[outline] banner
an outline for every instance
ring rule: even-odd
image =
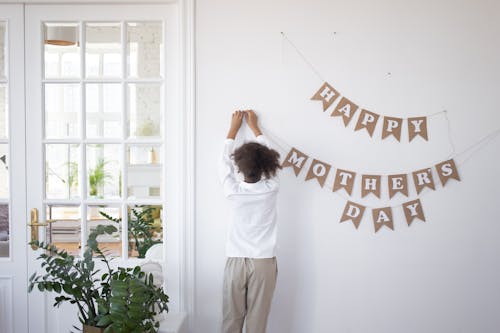
[[[337,191],[342,188],[350,195],[352,195],[352,192],[356,175],[356,173],[354,172],[349,171],[340,169],[337,169],[333,187],[333,192]]]
[[[322,101],[323,105],[323,111],[326,111],[335,101],[340,95],[339,94],[335,89],[326,82],[325,82],[319,90],[315,93],[311,99],[312,100],[318,100]]]
[[[408,226],[410,226],[413,220],[417,218],[424,222],[425,222],[425,218],[420,200],[418,199],[411,201],[402,204],[404,212],[404,213]]]
[[[313,96],[310,100],[322,101],[323,111],[325,111],[333,105],[338,99],[339,101],[333,108],[331,115],[333,117],[342,117],[343,122],[345,127],[347,127],[359,109],[361,109],[355,126],[354,131],[365,129],[372,138],[380,116],[379,114],[363,109],[346,97],[342,95],[328,83],[324,82],[317,92]],[[381,136],[382,140],[392,136],[399,142],[401,142],[401,135],[405,118],[392,117],[388,116],[383,116],[382,132]],[[417,136],[428,142],[427,120],[426,116],[406,118],[408,130],[408,141],[410,142]]]
[[[394,175],[389,175],[388,178],[388,185],[389,199],[391,199],[394,195],[398,193],[402,193],[404,196],[408,197],[408,186],[407,175],[405,174],[398,174]]]
[[[426,187],[430,188],[435,191],[435,186],[431,170],[430,168],[426,168],[428,169],[424,169],[416,171],[412,173],[417,193],[418,194]]]
[[[411,118],[408,118],[408,123],[409,139],[410,143],[417,135],[421,137],[425,140],[428,141],[427,125],[427,118],[425,117],[415,117]]]
[[[432,170],[431,168],[425,168],[405,174],[384,175],[368,174],[361,174],[360,190],[361,198],[371,194],[380,199],[382,198],[382,178],[387,176],[387,181],[384,181],[387,187],[388,198],[391,199],[398,193],[406,197],[410,197],[410,191],[408,181],[409,173],[412,177],[416,194],[420,194],[425,188],[436,189]],[[358,173],[349,170],[337,168],[329,164],[316,159],[313,159],[306,176],[305,181],[316,179],[322,188],[324,186],[327,178],[332,169],[336,169],[336,171],[332,188],[334,193],[343,188],[349,196],[353,195],[355,180]],[[453,159],[449,159],[435,165],[434,167],[443,187],[447,184],[449,179],[454,179],[460,182],[460,179],[456,165]],[[291,148],[282,164],[282,168],[292,167],[296,176],[298,176],[309,156],[295,148]]]
[[[323,187],[331,167],[330,165],[322,162],[318,160],[314,159],[310,167],[305,179],[307,181],[311,179],[317,179],[317,180],[321,187]]]
[[[372,112],[366,110],[362,110],[355,128],[355,132],[362,129],[366,129],[370,137],[372,137],[374,132],[377,121],[378,121],[379,115],[376,114]]]
[[[293,167],[294,172],[296,176],[298,176],[300,172],[308,158],[309,157],[298,150],[294,148],[292,148],[285,159],[282,165],[283,168],[288,167]]]
[[[451,159],[440,163],[436,165],[436,170],[437,168],[438,175],[443,187],[444,187],[449,179],[454,179],[458,181],[460,181],[460,179],[455,163],[453,159]]]
[[[381,186],[381,176],[375,175],[362,175],[362,180],[361,197],[364,197],[370,193],[373,193],[376,197],[380,198]]]
[[[343,120],[345,126],[346,128],[353,117],[358,108],[358,106],[350,101],[350,100],[344,97],[342,97],[340,101],[334,109],[332,113],[331,114],[332,117],[341,116]]]
[[[391,199],[399,193],[406,198],[411,195],[408,180],[410,174],[412,177],[416,194],[419,195],[425,188],[436,189],[432,168],[424,168],[409,173],[385,175],[361,174],[360,189],[359,193],[362,199],[371,193],[380,200],[382,191],[382,183],[387,187],[388,199]],[[305,182],[315,178],[321,187],[324,187],[330,172],[335,168],[335,175],[333,179],[332,191],[337,192],[343,189],[351,197],[354,192],[355,182],[358,172],[338,168],[317,159],[313,158],[306,175]],[[346,204],[339,222],[352,221],[356,229],[358,229],[367,206],[346,199]],[[434,168],[443,187],[447,185],[450,179],[461,180],[454,159],[449,159],[435,165]],[[372,217],[376,233],[384,226],[394,231],[394,224],[392,212],[392,207],[383,207],[381,208],[372,208]],[[292,146],[282,164],[283,168],[292,167],[297,177],[310,157]],[[410,226],[414,220],[426,221],[420,198],[401,203],[407,224]],[[382,181],[383,177],[387,177],[387,181]]]
[[[374,222],[375,232],[378,232],[381,227],[385,225],[385,227],[386,225],[389,229],[394,230],[394,225],[393,220],[392,211],[391,207],[386,207],[382,208],[376,208],[372,210],[373,222]]]
[[[349,201],[347,201],[346,205],[343,212],[342,216],[340,220],[340,223],[351,220],[356,228],[357,230],[359,226],[363,216],[365,209],[365,207],[356,203]]]
[[[384,139],[392,135],[396,140],[400,142],[401,136],[401,132],[402,128],[403,120],[402,118],[390,117],[384,117],[382,135],[382,139]]]

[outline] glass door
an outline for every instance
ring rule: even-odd
[[[27,53],[30,58],[27,68],[28,116],[28,207],[39,210],[40,222],[46,222],[48,226],[39,232],[39,237],[76,256],[82,255],[89,233],[98,225],[114,225],[119,229],[115,234],[97,239],[116,259],[115,263],[127,266],[138,262],[146,257],[164,262],[167,239],[164,230],[169,209],[169,221],[175,214],[175,200],[166,200],[175,195],[175,162],[166,166],[166,161],[174,161],[176,139],[175,122],[177,115],[176,94],[176,40],[175,7],[163,5],[77,6],[34,5],[26,7]],[[34,313],[47,308],[46,316],[39,316],[48,332],[68,332],[77,321],[75,309],[69,307],[58,310],[57,317],[52,309],[53,300],[49,294],[42,298],[32,294]],[[32,253],[30,272],[38,269]]]
[[[24,76],[24,46],[23,7],[19,5],[0,5],[0,332],[10,332],[21,333],[27,331],[27,272],[26,265],[27,241],[25,193],[25,161]]]

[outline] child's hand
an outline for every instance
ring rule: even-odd
[[[248,125],[253,132],[255,136],[258,136],[262,134],[258,126],[258,118],[256,114],[253,110],[246,110],[245,113],[245,117]]]
[[[232,115],[230,129],[227,138],[232,139],[234,139],[241,126],[243,119],[245,113],[242,111],[234,111]]]

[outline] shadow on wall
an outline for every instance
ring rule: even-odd
[[[289,188],[291,184],[283,181],[286,176],[281,172],[281,185],[279,201],[286,204],[286,212],[283,205],[279,204],[278,221],[279,226],[278,253],[278,279],[267,330],[274,333],[307,332],[310,327],[310,323],[314,322],[314,308],[316,293],[316,287],[314,281],[316,274],[316,259],[309,254],[314,252],[311,245],[313,236],[309,226],[311,221],[306,220],[300,208],[304,206],[300,198],[292,193],[298,193],[293,189]],[[310,306],[307,311],[303,311],[305,304]]]

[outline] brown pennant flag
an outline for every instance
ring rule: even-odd
[[[336,106],[334,110],[331,115],[332,117],[341,116],[343,120],[345,127],[349,126],[348,125],[358,108],[358,106],[345,97],[342,97],[340,101]]]
[[[362,175],[361,188],[361,196],[364,197],[370,193],[373,193],[376,197],[380,198],[381,186],[381,176],[379,175]]]
[[[346,192],[350,195],[352,195],[352,192],[355,178],[356,174],[355,172],[347,171],[348,170],[337,169],[337,170],[334,182],[333,190],[334,192],[342,188],[344,188]]]
[[[414,117],[412,118],[408,118],[408,123],[409,139],[410,143],[417,135],[420,136],[427,141],[428,141],[427,123],[427,117]]]
[[[293,167],[294,172],[297,177],[306,162],[308,158],[309,157],[295,148],[291,148],[291,149],[284,161],[282,165],[283,168],[288,167]]]
[[[404,212],[404,213],[408,226],[410,226],[412,222],[415,218],[419,219],[424,222],[425,222],[425,218],[423,210],[421,203],[419,199],[415,199],[417,200],[410,201],[402,204]]]
[[[393,218],[392,213],[391,207],[386,207],[382,208],[372,209],[373,220],[374,222],[375,232],[377,232],[384,225],[391,229],[392,230],[394,230]]]
[[[355,127],[355,131],[362,130],[360,129],[366,128],[367,132],[369,133],[370,137],[372,137],[379,117],[379,115],[377,114],[363,109],[358,119],[357,123]]]
[[[350,220],[352,221],[357,230],[362,219],[365,209],[365,207],[356,203],[349,201],[347,201],[346,205],[343,212],[342,216],[340,220],[340,223]]]
[[[458,181],[460,181],[460,177],[457,170],[456,165],[453,159],[451,159],[440,163],[436,165],[436,169],[441,182],[444,188],[449,178],[450,179],[454,179]]]
[[[388,178],[389,200],[390,199],[397,193],[401,193],[407,197],[408,197],[408,186],[407,175],[405,174],[399,174],[395,175],[389,175]]]
[[[323,187],[331,167],[330,165],[322,162],[318,160],[314,159],[309,169],[305,179],[306,181],[312,179],[317,179],[321,187]]]
[[[397,139],[395,140],[400,141],[402,128],[403,120],[402,118],[388,117],[384,117],[383,123],[382,138],[383,139],[387,138],[388,136],[392,135]]]
[[[321,87],[314,95],[311,99],[312,100],[321,100],[323,104],[323,111],[327,110],[335,101],[340,95],[333,87],[326,82],[321,86]]]
[[[426,168],[428,169],[424,169],[416,171],[412,173],[414,182],[416,189],[418,195],[423,189],[423,188],[428,187],[432,189],[433,190],[435,190],[435,186],[433,178],[431,168]]]

